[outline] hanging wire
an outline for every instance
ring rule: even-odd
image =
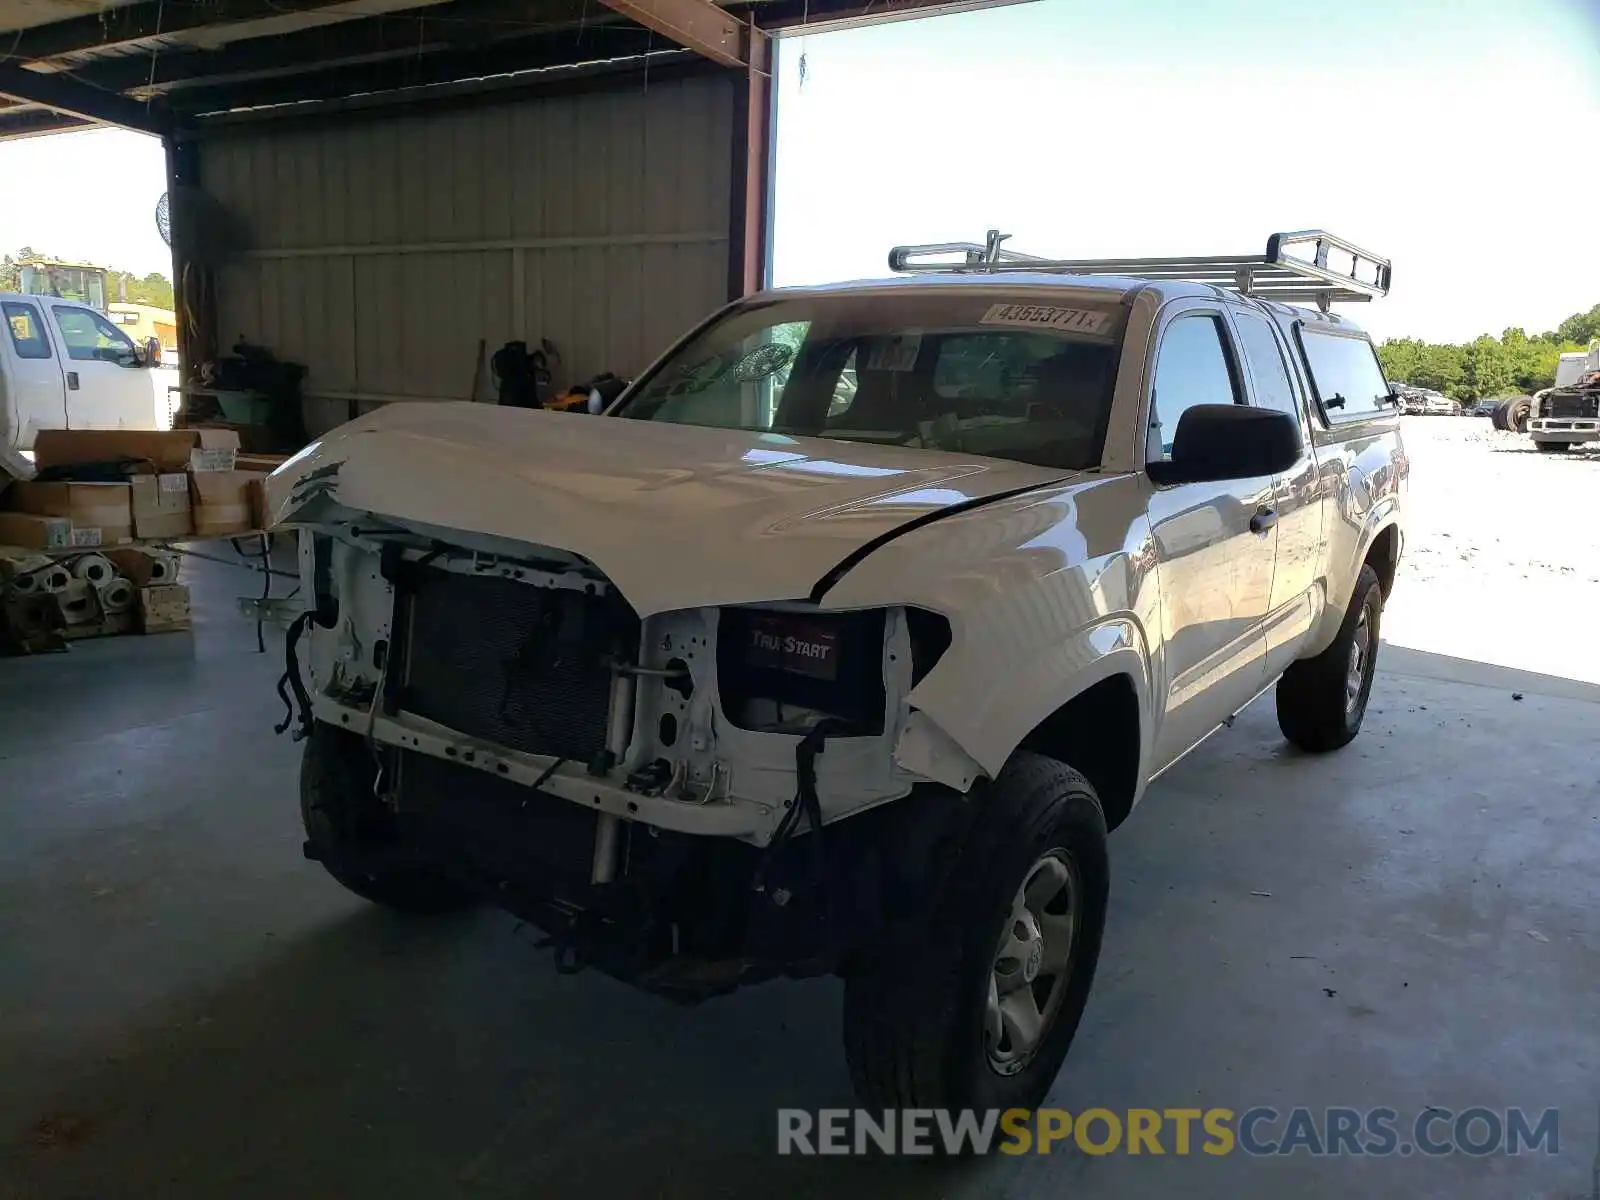
[[[808,77],[808,65],[807,48],[808,38],[806,32],[809,22],[809,0],[804,0],[801,25],[802,31],[800,46],[801,50],[798,62],[798,84],[799,90],[803,91]]]

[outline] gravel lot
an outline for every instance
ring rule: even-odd
[[[1495,431],[1486,418],[1404,418],[1403,436],[1413,463],[1406,528],[1407,540],[1395,594],[1385,614],[1384,637],[1389,644],[1592,683],[1600,683],[1600,641],[1593,624],[1600,611],[1600,443],[1557,454],[1538,453],[1525,435]]]

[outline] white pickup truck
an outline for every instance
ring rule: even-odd
[[[843,975],[847,1061],[862,1099],[878,1107],[1034,1108],[1065,1057],[1091,988],[1109,897],[1107,831],[1127,819],[1150,782],[1274,684],[1282,732],[1305,752],[1332,751],[1358,734],[1373,681],[1382,606],[1395,577],[1408,469],[1394,396],[1366,336],[1327,306],[1386,293],[1390,265],[1324,232],[1274,236],[1264,256],[1046,263],[986,245],[900,248],[890,262],[909,278],[760,294],[732,304],[686,336],[599,417],[458,403],[390,405],[326,435],[269,477],[269,508],[300,535],[303,611],[289,632],[283,727],[306,736],[300,795],[307,853],[356,894],[403,911],[441,910],[485,897],[547,931],[563,970],[588,964],[658,993],[692,1001],[776,976]]]
[[[137,344],[101,313],[85,305],[46,296],[0,293],[0,316],[4,317],[5,333],[0,336],[0,446],[17,451],[30,451],[38,430],[68,428],[117,429],[154,429],[162,427],[164,408],[152,383],[151,369],[160,365],[159,345]]]

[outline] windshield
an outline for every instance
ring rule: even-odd
[[[1048,304],[970,288],[968,295],[859,294],[793,298],[737,309],[680,347],[613,415],[627,418],[934,449],[1004,458],[1053,468],[1080,469],[1098,464],[1108,416],[1123,314],[1116,300],[1051,297]]]
[[[103,311],[106,306],[103,274],[99,269],[47,264],[30,264],[22,266],[20,274],[22,293],[55,297],[85,304]]]

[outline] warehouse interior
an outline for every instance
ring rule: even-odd
[[[304,856],[295,798],[301,746],[277,735],[283,633],[239,617],[240,573],[202,560],[185,569],[195,596],[192,637],[107,639],[0,667],[0,1197],[539,1196],[954,1196],[1349,1195],[1349,1180],[1298,1154],[1267,1161],[1066,1155],[945,1164],[774,1158],[774,1112],[850,1105],[833,979],[772,983],[696,1007],[674,1007],[593,972],[560,976],[532,930],[496,911],[407,924],[331,886]],[[988,6],[915,0],[378,0],[134,0],[102,8],[64,0],[0,0],[0,140],[106,125],[146,132],[166,145],[182,359],[201,364],[246,342],[302,369],[292,396],[306,438],[396,401],[495,400],[494,350],[519,342],[540,351],[552,394],[640,372],[687,328],[769,281],[773,81],[788,35]],[[1330,767],[1288,751],[1262,704],[1153,787],[1136,817],[1112,838],[1114,902],[1094,1000],[1050,1102],[1069,1108],[1431,1103],[1437,1092],[1510,1094],[1572,1114],[1559,1195],[1582,1195],[1595,1142],[1594,953],[1579,940],[1493,937],[1512,900],[1484,864],[1516,862],[1515,903],[1562,929],[1593,917],[1595,869],[1567,865],[1570,827],[1593,825],[1593,769],[1587,746],[1600,687],[1393,648],[1376,685],[1369,737]],[[1460,1157],[1390,1163],[1368,1196],[1466,1196],[1490,1178],[1528,1196],[1523,1163]],[[294,547],[280,541],[271,561],[294,572]]]
[[[243,339],[307,369],[303,403],[308,431],[316,434],[372,406],[397,400],[487,397],[488,375],[473,357],[511,340],[552,344],[557,388],[609,371],[625,376],[640,371],[670,338],[714,307],[765,281],[765,189],[771,124],[769,50],[774,36],[803,17],[809,29],[860,16],[839,4],[759,4],[720,9],[708,3],[593,6],[554,1],[390,4],[352,16],[335,5],[135,3],[13,30],[0,73],[0,139],[108,122],[163,137],[169,157],[175,273],[186,320],[182,359],[208,361]],[[25,6],[29,22],[51,10]]]

